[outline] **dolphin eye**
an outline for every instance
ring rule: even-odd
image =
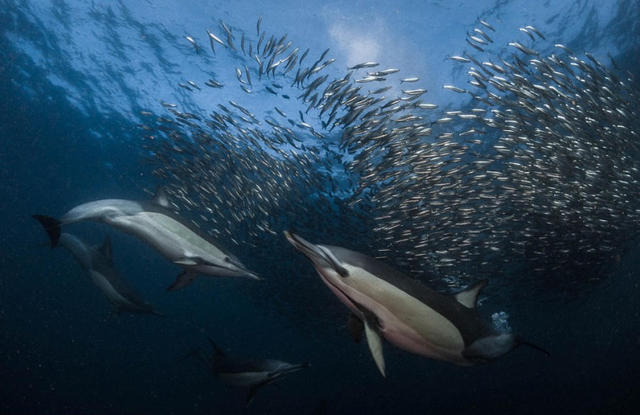
[[[224,260],[226,263],[230,263],[231,262],[229,257],[227,255],[226,257],[225,255]]]
[[[345,278],[349,276],[349,274],[348,270],[341,266],[337,264],[334,265],[336,266],[334,266],[339,275],[343,278]]]
[[[349,277],[349,273],[347,269],[340,265],[340,262],[330,250],[323,246],[318,246],[324,254],[324,258],[327,263],[343,278]]]

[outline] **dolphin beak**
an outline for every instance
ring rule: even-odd
[[[255,280],[261,280],[264,279],[254,272],[246,268],[246,266],[239,261],[233,258],[228,258],[228,261],[242,272],[241,276],[247,278]]]
[[[345,267],[341,265],[339,260],[326,248],[322,246],[312,244],[299,236],[286,231],[284,231],[285,236],[292,245],[310,259],[316,267],[321,266],[328,266],[334,269],[341,277],[347,277],[349,274]]]
[[[301,237],[288,231],[284,231],[284,234],[288,241],[299,251],[309,258],[312,262],[316,263],[320,260],[324,262],[328,262],[324,251],[316,245],[312,244]]]

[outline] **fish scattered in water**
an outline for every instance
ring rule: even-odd
[[[469,85],[446,84],[444,88],[470,98],[470,104],[454,112],[423,102],[421,89],[407,89],[416,95],[382,96],[394,90],[385,70],[367,72],[365,77],[352,74],[377,62],[363,62],[332,78],[323,67],[328,51],[309,63],[310,49],[279,64],[285,48],[296,50],[279,36],[262,33],[257,52],[263,64],[262,78],[290,85],[285,91],[266,85],[278,109],[284,109],[276,99],[289,99],[293,88],[305,120],[275,119],[252,111],[253,117],[232,109],[199,116],[168,107],[173,119],[158,126],[167,140],[153,141],[157,175],[170,183],[168,187],[180,208],[206,217],[205,221],[234,244],[274,236],[286,228],[272,215],[294,200],[309,200],[301,195],[317,194],[317,201],[335,200],[335,190],[352,209],[366,209],[374,223],[371,243],[381,260],[392,258],[415,276],[453,291],[479,278],[490,278],[499,285],[508,268],[522,270],[516,277],[572,283],[600,277],[599,267],[619,253],[628,237],[621,229],[634,229],[640,207],[630,195],[638,190],[639,166],[635,163],[638,95],[632,83],[591,58],[581,59],[559,42],[553,54],[541,54],[544,34],[527,24],[518,33],[526,39],[508,43],[509,57],[487,47],[449,56],[468,73]],[[497,29],[482,19],[467,38],[477,46],[490,46]],[[304,205],[299,208],[311,217],[322,217],[318,206]],[[336,173],[349,178],[348,186],[339,187]],[[248,56],[249,63],[259,72],[261,63]],[[400,82],[418,82],[418,77],[402,78]],[[232,230],[241,226],[248,231],[243,235]],[[324,139],[339,131],[339,140]],[[193,142],[185,139],[193,134],[199,138]],[[228,177],[223,187],[219,177]]]
[[[199,47],[197,43],[193,37],[187,35],[186,37],[185,35],[186,40],[193,46],[196,53],[199,53]]]
[[[616,230],[634,228],[640,206],[629,195],[638,191],[640,166],[636,162],[638,129],[637,112],[639,97],[631,79],[622,79],[594,60],[582,60],[561,44],[555,45],[566,53],[544,56],[531,47],[524,47],[521,42],[510,42],[517,53],[507,60],[488,50],[478,59],[468,52],[462,56],[452,55],[457,64],[468,65],[471,88],[446,84],[444,88],[471,97],[470,106],[450,115],[434,114],[430,125],[398,127],[382,119],[401,110],[404,116],[391,119],[397,121],[435,106],[419,103],[412,107],[401,107],[392,99],[389,106],[366,120],[356,121],[346,129],[342,142],[355,157],[348,168],[360,175],[360,184],[352,199],[356,203],[366,203],[375,210],[377,239],[382,247],[378,256],[404,265],[414,274],[439,284],[446,280],[449,289],[454,290],[476,279],[504,275],[505,263],[521,269],[523,278],[554,279],[560,285],[602,277],[600,267],[622,249],[628,238]],[[422,137],[432,136],[434,127],[438,129],[436,143]],[[544,36],[525,26],[539,40]],[[608,206],[606,210],[594,209],[595,205]],[[625,166],[614,172],[611,165]]]
[[[379,63],[375,62],[362,62],[364,63],[357,64],[347,68],[350,70],[355,70],[364,68],[368,68],[375,67],[379,65]]]

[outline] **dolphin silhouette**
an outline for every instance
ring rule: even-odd
[[[310,366],[309,363],[293,364],[277,360],[269,359],[248,359],[229,356],[220,348],[216,344],[210,337],[209,339],[212,350],[211,356],[207,357],[202,354],[200,350],[196,349],[189,353],[185,357],[195,356],[201,360],[211,369],[212,373],[226,384],[233,387],[247,388],[248,392],[245,405],[249,405],[255,396],[256,392],[262,387],[274,382],[283,376],[301,370]]]

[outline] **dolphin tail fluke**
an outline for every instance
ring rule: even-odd
[[[184,270],[184,271],[180,273],[172,285],[167,288],[167,291],[173,291],[178,290],[186,286],[191,284],[195,279],[197,277],[197,273],[188,270]]]
[[[271,383],[272,380],[268,380],[253,386],[249,387],[245,405],[245,408],[248,407],[253,400],[257,391],[263,386],[267,385],[267,384]]]
[[[58,243],[61,233],[61,222],[54,218],[42,215],[32,215],[33,218],[37,220],[43,227],[46,231],[50,239],[50,244],[52,248],[56,247]]]
[[[516,340],[517,344],[516,348],[517,347],[522,345],[527,346],[540,352],[545,354],[547,357],[551,357],[551,353],[545,349],[537,345],[522,339],[522,338],[518,336]]]

